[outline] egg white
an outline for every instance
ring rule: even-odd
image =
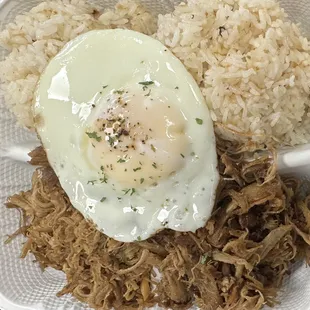
[[[97,225],[98,229],[116,240],[127,242],[146,239],[163,228],[169,228],[179,231],[194,231],[203,226],[210,216],[214,203],[215,193],[219,178],[214,133],[209,111],[197,84],[181,63],[164,45],[152,38],[133,31],[117,29],[92,31],[82,35],[67,44],[63,49],[50,63],[41,77],[37,90],[33,114],[41,119],[36,128],[49,160],[73,206]],[[94,167],[85,156],[85,133],[92,124],[100,112],[119,89],[129,89],[133,94],[141,81],[154,81],[152,88],[152,95],[155,99],[160,97],[170,102],[181,111],[186,125],[184,136],[189,142],[189,148],[186,154],[172,154],[172,156],[182,156],[184,161],[182,168],[156,184],[126,189],[118,180],[109,179],[103,183],[104,171]]]

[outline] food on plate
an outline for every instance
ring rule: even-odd
[[[0,76],[6,104],[14,113],[19,123],[36,132],[42,145],[31,153],[31,164],[39,167],[34,171],[31,190],[8,197],[7,207],[23,210],[23,225],[11,238],[22,232],[27,239],[22,251],[23,258],[31,251],[43,268],[52,267],[66,273],[67,284],[58,295],[71,294],[96,309],[139,309],[156,305],[174,309],[187,308],[195,305],[202,309],[260,309],[266,304],[272,306],[277,302],[277,294],[292,264],[298,260],[309,262],[310,229],[309,210],[310,193],[304,181],[278,175],[276,157],[278,147],[310,142],[309,102],[310,48],[308,40],[300,35],[298,27],[285,19],[286,15],[277,2],[270,0],[207,1],[193,0],[175,6],[173,13],[154,17],[142,5],[126,0],[117,4],[114,10],[96,8],[80,0],[56,0],[42,3],[7,26],[0,34],[0,43],[10,51],[0,65]]]
[[[33,129],[33,121],[31,110],[36,84],[49,61],[59,52],[66,43],[81,34],[93,29],[126,28],[154,36],[165,45],[180,59],[199,85],[210,109],[212,118],[221,133],[223,126],[233,132],[242,133],[236,137],[246,136],[263,143],[267,140],[278,145],[294,145],[306,143],[310,140],[309,99],[309,80],[310,70],[309,41],[301,35],[300,29],[289,20],[277,1],[261,0],[216,1],[192,0],[176,6],[173,13],[161,15],[156,19],[139,4],[126,0],[117,4],[115,10],[106,10],[102,12],[81,0],[69,1],[45,1],[7,26],[0,36],[0,43],[10,50],[10,54],[0,65],[0,77],[7,104],[15,114],[21,124]]]
[[[50,163],[74,207],[94,222],[101,231],[117,240],[128,242],[145,239],[165,228],[181,231],[195,231],[206,223],[212,212],[218,180],[217,161],[213,126],[208,110],[198,86],[179,60],[159,42],[135,31],[118,29],[91,31],[69,42],[56,57],[52,59],[39,80],[34,107],[35,126]]]
[[[293,178],[279,178],[273,153],[263,153],[252,144],[240,145],[218,140],[219,167],[221,179],[214,211],[206,226],[200,229],[195,233],[164,230],[144,241],[129,243],[119,242],[101,233],[74,208],[51,167],[42,148],[37,149],[31,153],[32,164],[41,166],[33,175],[31,190],[10,197],[7,206],[11,208],[18,208],[23,211],[23,216],[31,219],[30,226],[25,222],[22,229],[27,239],[22,251],[23,258],[31,251],[43,268],[50,266],[65,271],[68,283],[57,296],[70,293],[81,301],[85,302],[95,309],[140,309],[158,304],[167,309],[188,308],[195,303],[202,309],[260,309],[265,305],[273,306],[279,301],[276,296],[292,263],[303,258],[309,263],[310,224],[309,219],[310,196],[306,198],[302,182]]]

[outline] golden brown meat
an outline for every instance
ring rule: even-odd
[[[32,189],[10,197],[7,204],[8,208],[20,208],[28,222],[16,233],[24,233],[28,240],[22,251],[23,258],[30,250],[44,269],[48,266],[64,271],[67,277],[67,284],[58,295],[69,294],[97,309],[139,309],[157,304],[175,309],[185,309],[196,303],[201,309],[212,310],[228,310],[261,309],[264,304],[273,305],[280,286],[292,263],[298,259],[310,260],[310,199],[302,189],[302,183],[292,178],[282,179],[277,175],[273,152],[269,154],[257,152],[254,144],[238,145],[218,140],[218,149],[221,180],[218,190],[217,201],[211,218],[206,225],[195,233],[183,233],[165,230],[146,241],[131,243],[123,243],[116,241],[97,231],[96,227],[71,206],[70,201],[61,187],[53,171],[47,164],[46,156],[42,148],[31,153],[32,163],[41,165],[33,175]]]

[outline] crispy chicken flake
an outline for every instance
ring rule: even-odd
[[[145,241],[132,243],[124,243],[113,240],[97,230],[94,224],[85,219],[78,211],[74,209],[47,160],[44,150],[40,147],[30,153],[32,164],[39,165],[33,176],[31,190],[8,197],[7,207],[22,209],[22,226],[11,238],[23,233],[28,239],[22,249],[22,258],[31,251],[42,268],[51,267],[64,272],[67,278],[67,284],[57,295],[69,294],[97,309],[140,309],[158,304],[165,308],[186,309],[195,304],[202,309],[211,310],[222,310],[261,309],[265,304],[272,306],[277,302],[276,297],[285,276],[294,262],[298,260],[305,260],[309,265],[310,259],[310,197],[305,190],[304,183],[295,178],[278,176],[275,161],[276,152],[267,150],[263,152],[252,143],[242,145],[218,139],[217,146],[221,179],[212,216],[205,226],[195,233],[189,232],[183,233],[165,229]]]

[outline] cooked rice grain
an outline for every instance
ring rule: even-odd
[[[286,15],[277,2],[272,0],[241,0],[237,1],[227,0],[219,1],[189,0],[187,4],[182,3],[176,7],[173,13],[159,17],[156,37],[171,49],[174,54],[183,62],[199,84],[209,106],[213,120],[235,131],[253,135],[254,140],[266,142],[271,139],[277,144],[288,145],[302,144],[310,141],[310,101],[309,97],[310,91],[310,46],[308,40],[300,35],[300,31],[297,26],[286,20]]]
[[[44,70],[49,62],[61,49],[66,43],[81,34],[94,29],[104,29],[124,27],[148,34],[153,34],[156,30],[156,20],[141,5],[129,0],[122,1],[117,4],[114,10],[110,10],[106,11],[101,15],[97,9],[82,0],[58,0],[43,2],[29,12],[22,15],[17,16],[14,22],[7,25],[4,30],[0,33],[0,44],[11,52],[9,54],[4,61],[0,62],[0,81],[3,83],[1,87],[4,94],[5,101],[8,106],[15,114],[20,124],[32,128],[34,127],[31,108],[34,97],[35,88],[41,74]]]
[[[297,26],[286,20],[286,15],[274,0],[225,0],[221,1],[189,0],[188,4],[182,3],[176,7],[174,13],[159,16],[157,32],[154,36],[168,46],[192,74],[200,86],[210,108],[213,120],[222,127],[251,136],[257,141],[263,142],[270,141],[280,145],[295,145],[310,142],[310,57],[309,53],[310,47],[308,40],[301,35]],[[115,10],[107,10],[102,15],[92,7],[82,0],[59,0],[45,2],[23,15],[17,17],[14,23],[7,25],[0,35],[0,43],[11,51],[7,58],[0,64],[0,78],[5,96],[5,100],[22,125],[33,127],[31,108],[34,90],[39,77],[51,58],[55,56],[65,43],[82,33],[99,28],[128,28],[148,34],[156,32],[155,20],[141,5],[127,0],[117,4]]]

